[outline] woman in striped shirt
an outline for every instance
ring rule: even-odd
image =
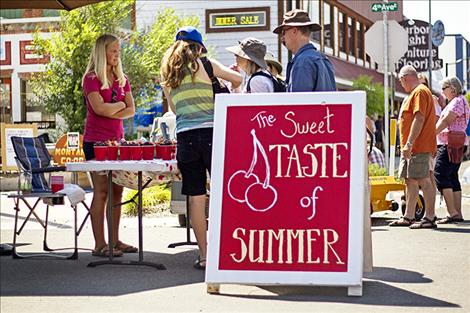
[[[211,166],[212,139],[214,116],[214,96],[211,81],[200,59],[201,55],[207,52],[202,40],[202,36],[197,29],[191,26],[187,26],[178,30],[174,44],[168,49],[163,57],[161,71],[163,89],[171,109],[176,115],[177,151],[177,162],[183,178],[182,194],[189,196],[189,206],[191,222],[198,244],[200,254],[193,266],[198,269],[205,269],[206,249],[207,242],[206,235],[207,226],[205,212],[206,196],[207,170],[210,174]],[[238,87],[242,81],[240,74],[224,66],[215,60],[210,59],[214,76],[230,82],[233,88]]]

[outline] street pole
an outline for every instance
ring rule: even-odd
[[[429,26],[428,35],[428,47],[429,53],[428,60],[429,66],[428,64],[429,76],[429,82],[431,91],[433,90],[432,77],[432,60],[433,62],[432,53],[432,33],[431,14],[431,0],[429,0],[429,23],[428,28]]]
[[[388,21],[387,10],[383,10],[383,14],[384,32],[383,36],[384,38],[383,43],[384,41],[384,135],[385,137],[383,141],[385,154],[385,165],[389,162],[389,117],[390,119],[389,112],[389,107],[388,102],[389,98],[388,89],[389,84],[388,79],[389,68],[388,59]],[[384,4],[388,2],[388,0],[384,0]],[[389,172],[389,176],[395,174]]]

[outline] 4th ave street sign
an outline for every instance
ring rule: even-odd
[[[386,3],[375,3],[371,5],[372,12],[381,12],[386,11],[388,12],[393,11],[397,11],[398,9],[398,3],[396,2],[390,2]]]

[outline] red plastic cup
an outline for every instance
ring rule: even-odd
[[[143,145],[141,146],[142,150],[142,159],[145,160],[153,160],[154,157],[155,147],[152,143],[152,145]]]
[[[118,155],[119,147],[117,146],[108,146],[107,156],[107,160],[118,160]]]
[[[176,156],[176,145],[172,144],[173,145],[165,145],[157,144],[156,147],[156,152],[157,158],[159,158],[165,160],[171,160],[175,158]]]
[[[107,156],[108,148],[107,146],[94,146],[94,151],[95,157],[97,161],[103,161],[107,160]]]
[[[51,175],[50,180],[50,187],[52,192],[55,193],[56,193],[64,188],[64,178],[63,176],[59,176]]]
[[[131,158],[130,153],[130,146],[120,146],[119,152],[120,154],[120,160],[130,160]]]
[[[140,146],[130,146],[130,159],[133,160],[142,160],[142,147]]]

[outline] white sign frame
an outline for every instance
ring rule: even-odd
[[[3,171],[12,170],[17,170],[17,164],[15,160],[15,154],[13,146],[11,139],[12,136],[25,137],[36,137],[38,132],[37,124],[9,124],[1,123],[1,135],[0,144],[1,142],[2,169]]]
[[[214,127],[211,178],[210,217],[206,275],[205,279],[207,284],[234,283],[253,285],[309,285],[332,286],[350,286],[349,295],[362,295],[364,222],[365,158],[366,158],[365,137],[366,95],[362,90],[352,92],[332,92],[269,94],[246,94],[242,95],[228,94],[217,94],[215,102],[215,120]],[[311,105],[320,105],[351,104],[352,108],[351,135],[351,148],[349,214],[348,270],[344,272],[316,272],[294,271],[261,271],[219,270],[219,262],[221,226],[222,188],[224,169],[226,129],[227,108],[233,106],[260,106],[285,105],[290,106]]]

